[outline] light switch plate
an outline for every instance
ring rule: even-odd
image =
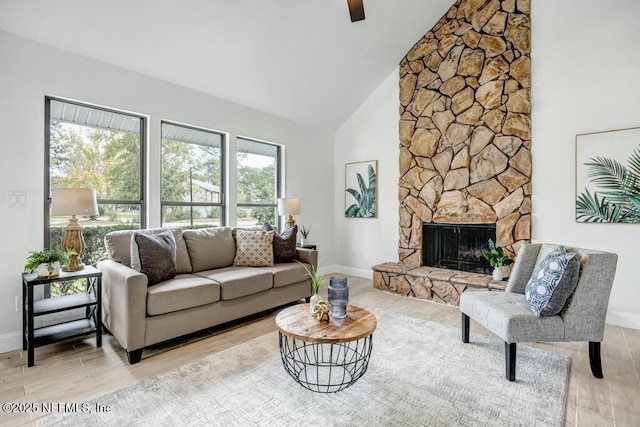
[[[28,207],[28,193],[23,191],[7,191],[7,207],[11,209],[15,209],[26,208]]]

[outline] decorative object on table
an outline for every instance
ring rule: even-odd
[[[72,188],[70,189],[54,189],[52,192],[52,197],[51,216],[71,216],[68,224],[63,230],[62,249],[67,250],[73,250],[75,253],[71,257],[67,265],[63,267],[63,271],[75,271],[82,270],[84,266],[79,258],[85,247],[85,243],[82,232],[82,226],[78,224],[77,215],[99,215],[95,189],[81,188]]]
[[[300,212],[300,200],[297,198],[280,198],[277,200],[278,214],[281,216],[289,216],[285,224],[287,228],[292,228],[295,224],[293,217],[293,215],[298,215]]]
[[[296,260],[305,270],[307,275],[311,280],[312,291],[313,293],[309,301],[309,310],[310,314],[314,314],[313,311],[314,306],[322,299],[319,295],[319,291],[323,276],[322,272],[318,269],[317,269],[312,265],[308,269],[307,265]]]
[[[331,277],[329,281],[328,294],[328,299],[330,307],[330,315],[332,318],[341,319],[345,318],[347,314],[348,296],[347,278],[343,277],[338,278],[336,277]]]
[[[304,246],[309,242],[307,240],[310,232],[311,226],[308,227],[308,228],[304,226],[301,226],[300,230],[301,236],[301,246],[305,247]]]
[[[316,317],[318,321],[325,322],[329,322],[330,316],[330,308],[328,302],[324,300],[320,299],[312,308],[312,314]]]
[[[345,164],[345,217],[352,218],[373,218],[377,217],[377,160],[363,162],[349,163]],[[367,181],[362,177],[367,176]]]
[[[490,265],[494,268],[492,276],[493,280],[500,281],[504,279],[504,274],[501,267],[509,265],[513,263],[511,259],[505,255],[503,249],[500,247],[496,247],[492,239],[489,239],[488,244],[488,249],[483,249],[482,254],[487,261],[489,261]]]
[[[29,274],[36,272],[38,278],[52,278],[58,276],[62,265],[69,262],[70,258],[74,254],[73,250],[63,250],[59,248],[55,248],[53,249],[45,249],[37,251],[32,251],[27,259],[24,267],[24,271]]]
[[[576,135],[576,222],[625,223],[640,223],[640,127]]]

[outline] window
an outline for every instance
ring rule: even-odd
[[[84,264],[93,264],[106,257],[103,240],[105,233],[115,230],[144,228],[144,172],[143,164],[145,119],[139,116],[84,104],[47,97],[45,101],[45,247],[57,247],[61,245],[62,229],[68,222],[68,217],[54,217],[50,216],[51,190],[62,188],[95,188],[98,201],[99,216],[79,217],[79,223],[84,226],[85,251],[81,256]]]
[[[269,223],[275,227],[277,215],[277,199],[280,194],[281,170],[281,147],[274,144],[242,138],[237,138],[237,222],[239,226]]]
[[[224,135],[208,130],[182,125],[163,122],[161,127],[162,137],[162,176],[161,186],[162,226],[215,226],[224,225],[224,200],[223,163]]]

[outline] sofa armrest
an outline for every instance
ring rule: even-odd
[[[131,268],[112,260],[98,262],[97,268],[103,273],[102,282],[102,320],[106,327],[127,351],[142,349],[145,344],[147,289],[147,276]]]
[[[318,250],[297,247],[297,257],[299,261],[307,263],[313,266],[316,271],[318,267]]]

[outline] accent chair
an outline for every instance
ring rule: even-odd
[[[600,350],[603,339],[606,313],[617,264],[617,255],[612,253],[567,247],[567,253],[575,252],[580,265],[578,280],[575,290],[560,313],[556,315],[537,317],[530,308],[525,297],[525,288],[532,274],[547,255],[560,246],[552,244],[524,244],[518,253],[505,292],[488,291],[466,292],[461,295],[460,304],[462,315],[462,339],[465,344],[469,342],[470,317],[505,341],[505,366],[506,378],[510,381],[515,381],[516,363],[516,343],[525,342],[555,342],[588,341],[590,364],[593,375],[598,378],[603,378]]]

